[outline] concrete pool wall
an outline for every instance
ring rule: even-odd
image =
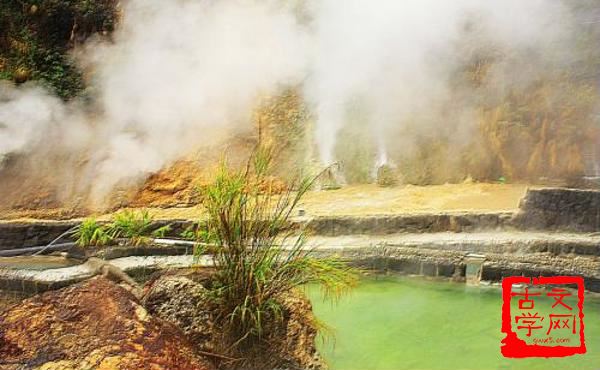
[[[563,189],[537,189],[528,191],[517,212],[477,213],[461,212],[437,214],[428,213],[395,215],[303,217],[294,219],[294,223],[307,229],[310,235],[308,247],[313,248],[317,256],[336,255],[362,268],[393,271],[409,274],[451,278],[460,280],[465,278],[467,255],[475,253],[482,256],[481,280],[500,281],[504,276],[521,275],[529,276],[578,275],[585,277],[587,290],[600,291],[600,236],[599,232],[600,192]],[[67,230],[77,225],[78,221],[45,221],[41,222],[0,222],[0,251],[46,244]],[[190,248],[171,246],[150,246],[146,247],[115,247],[102,252],[104,258],[116,261],[137,256],[127,268],[134,272],[136,263],[149,268],[143,258],[154,259],[153,269],[172,268],[169,257],[178,261],[177,267],[186,267],[179,263],[181,255],[187,255],[189,266],[192,262]],[[57,288],[76,280],[55,270],[55,276],[63,276],[57,281],[42,280],[39,272],[18,273],[14,270],[0,269],[0,289],[19,289],[40,291]],[[172,236],[177,236],[194,222],[189,220],[160,220],[155,226],[169,224],[173,227]]]

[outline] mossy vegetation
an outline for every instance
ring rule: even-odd
[[[70,50],[93,34],[109,35],[113,31],[117,17],[116,0],[28,0],[18,1],[0,1],[0,79],[23,83],[30,80],[38,80],[63,99],[69,99],[81,93],[85,87],[81,72],[75,64],[69,54]]]

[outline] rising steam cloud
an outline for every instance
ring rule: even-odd
[[[555,63],[572,51],[560,42],[565,40],[569,27],[568,12],[559,1],[530,1],[508,0],[489,1],[469,0],[443,1],[430,0],[408,1],[346,1],[342,7],[336,0],[324,0],[314,2],[316,57],[312,64],[313,73],[307,83],[307,94],[315,109],[317,117],[317,134],[322,161],[326,164],[334,163],[337,132],[343,127],[348,105],[359,97],[368,113],[367,121],[378,142],[378,162],[386,162],[386,145],[410,145],[413,138],[390,134],[411,120],[418,120],[418,131],[451,131],[456,135],[468,135],[469,126],[475,123],[470,114],[469,102],[461,101],[463,119],[436,117],[436,110],[454,94],[448,84],[449,77],[468,58],[466,50],[457,50],[456,45],[464,36],[464,29],[469,22],[481,28],[473,31],[479,39],[473,41],[472,48],[493,44],[510,46],[510,50],[530,50],[528,54],[541,53]],[[546,67],[530,58],[531,65],[510,64],[503,70],[495,71],[496,77],[508,87],[526,83],[531,77],[531,66],[540,72]]]
[[[130,0],[125,3],[122,20],[110,43],[91,39],[75,56],[90,77],[92,104],[64,103],[41,88],[31,85],[16,87],[6,84],[0,86],[0,164],[15,156],[37,158],[34,162],[43,167],[47,158],[60,158],[64,198],[73,193],[90,195],[93,204],[100,204],[116,185],[135,182],[162,168],[191,150],[212,143],[225,131],[251,130],[251,112],[261,94],[275,94],[284,86],[301,85],[316,117],[315,135],[322,164],[335,162],[336,137],[344,122],[347,106],[358,97],[364,104],[368,113],[366,121],[379,142],[379,162],[387,161],[387,145],[410,145],[411,137],[394,135],[402,125],[418,120],[420,129],[453,132],[463,141],[473,124],[471,108],[467,101],[459,118],[441,124],[432,108],[447,104],[452,92],[447,79],[464,57],[455,48],[470,18],[485,26],[476,32],[482,43],[491,41],[516,49],[536,52],[558,64],[568,59],[569,22],[561,2],[550,0],[441,1],[429,0],[376,0],[370,1],[308,0],[304,2],[243,0],[221,1],[190,1]],[[494,73],[505,85],[526,84],[532,70],[543,68],[543,64],[535,61],[533,66],[499,65]]]
[[[110,44],[91,40],[78,57],[85,69],[91,71],[94,105],[85,109],[64,104],[39,88],[28,86],[17,89],[3,85],[0,106],[0,158],[12,154],[30,154],[49,148],[76,152],[76,156],[85,156],[86,162],[83,170],[78,170],[90,180],[88,184],[79,184],[81,192],[90,191],[94,203],[100,203],[116,184],[146,176],[191,150],[216,139],[226,129],[243,129],[260,94],[275,93],[280,85],[292,83],[302,78],[306,67],[305,37],[292,14],[280,4],[268,2],[233,1],[222,2],[204,1],[187,1],[131,0],[125,4],[123,21]]]

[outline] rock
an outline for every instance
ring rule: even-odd
[[[70,287],[36,296],[8,309],[0,314],[0,369],[127,369],[213,369],[212,364],[198,355],[180,330],[151,315],[140,305],[132,294],[105,278],[99,277]]]
[[[312,311],[312,306],[309,300],[299,292],[294,292],[285,295],[281,300],[287,314],[285,322],[285,331],[282,336],[285,340],[281,344],[278,349],[280,358],[283,359],[289,369],[325,369],[326,365],[318,352],[316,347],[317,327]]]
[[[209,291],[200,283],[184,276],[164,275],[147,286],[143,301],[149,312],[179,327],[200,350],[215,354],[227,356],[232,354],[223,353],[223,343],[228,343],[223,337],[224,331],[213,318],[214,310],[208,295]],[[234,363],[231,368],[258,369],[319,369],[326,368],[316,348],[317,327],[310,302],[299,292],[293,292],[280,298],[284,311],[284,321],[280,324],[270,322],[265,325],[279,327],[279,330],[271,330],[264,342],[269,346],[258,346],[254,348],[258,353],[257,358],[239,365]],[[246,356],[231,355],[237,358]],[[227,368],[228,364],[224,364],[222,368]]]
[[[78,222],[70,221],[48,221],[32,222],[10,221],[0,221],[0,250],[5,250],[23,247],[31,247],[35,246],[46,245],[59,236],[78,224]],[[68,238],[63,239],[68,241]]]
[[[544,189],[528,189],[526,195],[521,201],[519,214],[515,217],[516,223],[523,229],[552,230],[560,230],[580,232],[594,232],[600,230],[600,191],[592,190],[583,190],[556,188],[546,188]]]
[[[213,351],[215,347],[213,340],[214,325],[209,311],[208,290],[202,285],[184,276],[169,276],[165,275],[148,285],[145,289],[145,293],[142,302],[151,313],[171,323],[181,329],[194,344],[205,351]]]
[[[31,75],[31,71],[28,69],[24,67],[19,67],[14,73],[14,80],[15,82],[20,84],[25,82],[30,79]]]

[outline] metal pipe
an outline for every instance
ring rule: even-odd
[[[27,254],[38,255],[45,251],[60,251],[72,248],[78,244],[74,242],[68,242],[64,243],[51,244],[47,245],[21,248],[16,249],[0,250],[0,257],[7,257],[23,255]],[[207,244],[190,241],[186,240],[172,239],[157,238],[152,240],[152,242],[157,244],[177,246],[175,245],[192,246],[202,245],[206,246]],[[127,239],[122,239],[121,241],[127,241]]]
[[[180,245],[191,246],[195,246],[199,245],[208,246],[208,244],[191,241],[187,240],[173,239],[160,238],[156,238],[151,240],[156,244],[171,245]]]
[[[39,255],[40,254],[49,248],[65,236],[71,233],[80,226],[74,226],[69,229],[61,234],[53,240],[44,248],[40,250],[33,254],[33,256]]]

